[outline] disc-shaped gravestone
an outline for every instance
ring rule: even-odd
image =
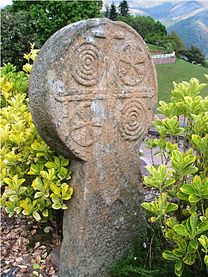
[[[141,199],[141,190],[138,148],[147,131],[152,119],[154,106],[156,102],[157,85],[154,65],[143,40],[132,28],[122,22],[113,22],[107,19],[90,19],[67,26],[54,34],[43,46],[33,67],[30,82],[30,105],[33,119],[40,134],[47,143],[57,152],[72,159],[71,166],[73,173],[71,184],[75,191],[64,217],[64,237],[61,253],[61,276],[83,277],[87,276],[98,277],[108,276],[107,269],[113,263],[118,260],[132,243],[135,236],[144,229],[139,206]]]

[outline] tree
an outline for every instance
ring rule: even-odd
[[[118,10],[119,8],[119,15],[122,16],[128,16],[129,14],[129,9],[128,4],[126,0],[122,0],[124,1],[120,2],[119,6]]]
[[[160,21],[155,21],[152,17],[148,16],[135,16],[129,15],[127,16],[118,16],[117,19],[118,21],[122,21],[126,23],[136,30],[142,37],[146,42],[152,44],[163,47],[167,52],[172,52],[173,50],[173,43],[171,39],[167,36],[167,32],[166,27],[159,22]]]
[[[196,64],[206,65],[205,55],[203,53],[200,48],[196,47],[192,45],[191,47],[186,49],[184,52],[184,54],[188,60],[188,61],[192,63],[193,62],[198,63]]]
[[[110,12],[108,4],[107,6],[106,4],[105,9],[104,16],[107,18],[111,17],[110,16]]]
[[[13,11],[26,10],[28,11],[32,19],[35,21],[38,38],[41,44],[42,44],[55,32],[61,28],[71,23],[76,22],[80,20],[97,17],[101,17],[102,1],[78,1],[74,0],[70,1],[61,0],[57,1],[53,0],[45,1],[25,1],[13,0]]]
[[[148,40],[149,37],[153,37],[156,35],[162,37],[166,37],[167,33],[165,26],[160,23],[159,21],[155,22],[155,21],[152,17],[148,16],[134,16],[128,15],[130,16],[120,16],[116,19],[122,21],[128,24],[133,28],[141,35],[144,40]]]
[[[110,9],[109,18],[112,20],[116,20],[118,15],[116,7],[114,3],[112,3]]]
[[[168,36],[170,40],[172,40],[173,48],[174,52],[175,50],[176,56],[180,57],[183,50],[184,50],[185,46],[184,42],[182,40],[179,35],[175,32],[173,32],[175,31],[171,32],[169,36]]]
[[[41,46],[37,42],[37,35],[35,31],[35,25],[29,16],[27,11],[19,11],[15,13],[12,13],[5,9],[6,10],[2,10],[1,17],[1,57],[1,62],[2,64],[6,63],[10,63],[16,65],[18,69],[22,69],[22,65],[26,62],[23,57],[23,53],[30,52],[31,44],[36,42],[36,46],[39,47]]]
[[[5,9],[7,12],[7,18],[2,19],[2,29],[4,30],[2,33],[2,60],[6,63],[12,60],[12,64],[20,66],[19,61],[22,61],[22,57],[25,52],[29,52],[29,48],[30,42],[35,42],[36,47],[41,47],[51,35],[61,28],[69,24],[80,20],[97,17],[101,17],[102,1],[78,1],[74,0],[70,1],[66,1],[62,0],[58,1],[53,0],[43,1],[22,0],[22,1],[13,0],[13,4]],[[15,39],[7,34],[13,32],[13,28],[16,33]]]

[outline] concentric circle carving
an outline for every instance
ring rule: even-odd
[[[94,45],[90,43],[85,43],[83,44],[77,48],[74,57],[74,61],[72,70],[72,74],[75,80],[79,83],[86,86],[91,86],[96,84],[98,80],[99,70],[99,49]]]
[[[143,137],[146,131],[146,125],[147,121],[146,117],[146,113],[145,109],[140,101],[136,100],[127,100],[125,104],[124,108],[122,112],[121,130],[122,134],[123,137],[128,140],[135,140],[141,137]]]

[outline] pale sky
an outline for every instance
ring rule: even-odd
[[[140,0],[142,1],[138,0],[127,0],[127,1],[130,5],[131,6],[130,2],[131,3],[145,4],[148,4],[146,3],[151,4],[163,2],[172,2],[183,1],[181,0]],[[12,0],[1,0],[0,7],[1,8],[2,8],[7,5],[11,5],[12,4]],[[110,4],[114,1],[112,0],[103,0],[104,7],[106,3]],[[120,0],[114,0],[115,2],[119,1],[119,2],[122,0],[118,1]],[[189,0],[185,0],[186,2],[191,1]],[[203,1],[208,1],[206,0],[205,0]]]
[[[12,0],[1,0],[0,7],[1,8],[2,8],[7,5],[11,5],[12,4]]]
[[[146,5],[150,5],[157,4],[163,2],[174,2],[187,1],[187,2],[192,0],[127,0],[127,1],[129,5],[130,7],[132,2],[132,4],[141,4],[142,6],[148,4]],[[103,0],[104,5],[105,4],[108,3],[106,4],[111,4],[113,2],[121,2],[121,0]],[[206,1],[208,0],[203,0]]]

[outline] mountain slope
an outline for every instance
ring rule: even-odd
[[[145,7],[141,8],[141,9],[155,18],[158,19],[165,21],[170,20],[174,20],[178,18],[184,19],[182,18],[185,16],[187,16],[187,14],[190,14],[199,10],[203,11],[205,8],[203,4],[203,3],[196,1],[192,1],[186,2],[188,1],[173,2],[169,1],[171,2],[165,2],[155,6],[151,7]]]
[[[168,32],[175,31],[177,32],[187,46],[193,45],[199,47],[208,59],[208,1],[203,0],[191,1],[176,1],[159,1],[159,3],[155,1],[151,4],[147,4],[135,1],[129,1],[129,6],[133,9],[134,13],[139,15],[143,13],[146,15],[151,15],[154,19],[159,20],[166,26]]]
[[[165,18],[169,12],[175,5],[172,3],[167,2],[169,3],[164,3],[154,6],[147,7],[143,7],[139,5],[136,5],[136,3],[134,3],[134,9],[135,11],[139,11],[149,15],[156,19],[160,20],[161,19]],[[138,12],[135,13],[138,14]]]
[[[208,12],[204,11],[195,15],[179,21],[174,24],[173,24],[167,28],[168,32],[175,31],[176,31],[185,43],[186,45],[190,47],[192,45],[199,47],[208,58]]]

